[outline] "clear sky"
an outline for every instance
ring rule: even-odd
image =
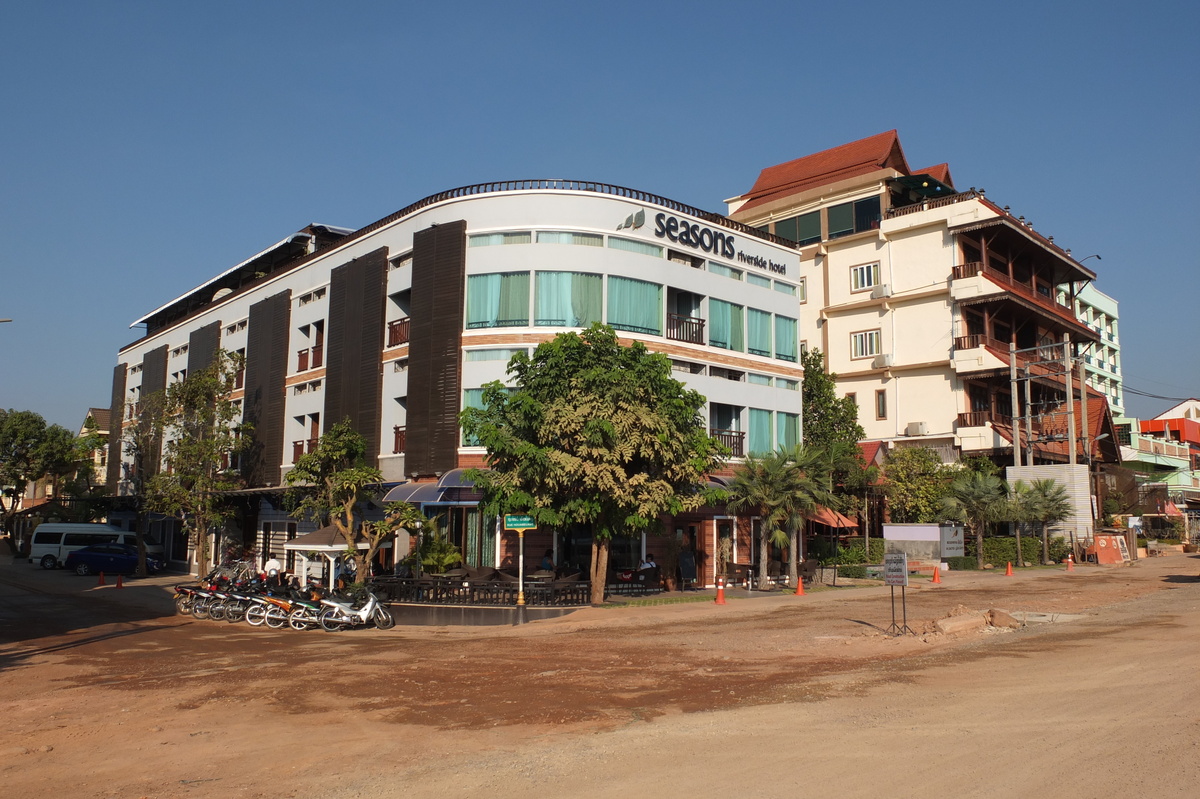
[[[108,406],[117,349],[141,336],[132,321],[311,222],[358,228],[437,191],[496,179],[579,178],[638,188],[715,212],[751,186],[761,168],[894,128],[913,168],[948,161],[958,188],[979,187],[1079,257],[1099,253],[1097,287],[1120,300],[1120,334],[1127,387],[1167,397],[1200,396],[1196,284],[1200,202],[1200,10],[1191,2],[752,2],[342,2],[23,2],[0,0],[0,65],[4,79],[0,120],[0,317],[15,320],[0,326],[0,407],[36,410],[52,421],[76,429],[90,406]],[[1130,412],[1150,417],[1174,403],[1127,393]]]

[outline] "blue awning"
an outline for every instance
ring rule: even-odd
[[[383,503],[398,502],[407,502],[413,504],[419,504],[439,501],[446,489],[438,484],[430,482],[411,482],[401,484],[391,489],[383,498]]]

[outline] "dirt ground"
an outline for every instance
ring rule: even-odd
[[[1013,578],[997,573],[950,573],[940,587],[923,581],[907,590],[908,622],[919,635],[889,638],[890,594],[882,587],[823,589],[801,597],[731,591],[725,607],[709,601],[583,609],[560,619],[496,628],[404,627],[336,633],[262,629],[174,616],[170,589],[180,576],[126,582],[123,589],[21,562],[0,564],[0,782],[5,797],[254,797],[529,796],[621,796],[649,789],[660,795],[821,796],[1041,796],[1200,796],[1200,664],[1200,558],[1178,556],[1144,560],[1127,567],[1019,570]],[[1019,630],[988,629],[952,637],[933,632],[935,619],[993,608],[1051,614]]]

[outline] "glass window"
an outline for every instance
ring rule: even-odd
[[[765,409],[749,408],[749,430],[748,434],[749,454],[758,456],[770,453],[774,448],[773,444],[774,434],[772,427],[772,412]]]
[[[827,212],[829,231],[829,240],[854,233],[854,222],[853,203],[845,203],[840,205],[830,207]]]
[[[746,273],[746,282],[753,285],[765,288],[771,288],[772,282],[770,279],[754,273]]]
[[[600,275],[568,272],[540,272],[536,272],[535,298],[535,326],[567,327],[586,327],[593,323],[602,321],[602,279]]]
[[[524,348],[493,348],[489,349],[474,349],[465,351],[465,360],[469,362],[492,361],[509,361],[515,354],[526,352]]]
[[[537,231],[537,244],[547,243],[603,247],[603,235],[569,232]]]
[[[855,232],[862,232],[879,228],[881,216],[879,195],[854,202],[854,216]]]
[[[531,232],[513,232],[472,235],[468,237],[468,247],[474,247],[513,244],[527,244],[531,242]]]
[[[649,243],[612,236],[608,237],[608,246],[611,248],[648,255],[660,258],[663,256],[663,248]]]
[[[862,358],[874,356],[880,351],[880,330],[871,330],[851,334],[852,358]]]
[[[879,263],[856,266],[851,268],[851,281],[852,291],[858,291],[867,289],[878,285],[880,281]]]
[[[709,261],[708,265],[708,269],[711,273],[738,280],[742,280],[743,272],[741,270],[718,263]]]
[[[815,211],[800,216],[776,222],[775,229],[775,234],[804,245],[816,243],[821,240],[821,234],[820,211]]]
[[[608,324],[618,330],[656,335],[661,335],[662,327],[662,285],[611,275],[608,279]]]
[[[799,381],[790,379],[778,378],[776,382],[777,387],[782,389],[795,391],[799,389]]]
[[[875,196],[861,200],[830,207],[828,211],[829,238],[833,239],[855,233],[878,229],[881,217],[879,196]]]
[[[793,296],[797,296],[797,286],[796,286],[778,281],[774,281],[774,290],[778,292]],[[800,284],[803,285],[803,279]]]
[[[469,276],[467,286],[467,329],[499,327],[526,327],[529,322],[529,272],[516,272]]]
[[[752,373],[747,374],[747,382],[752,384],[770,386],[774,383],[773,378],[767,375]]]
[[[793,362],[797,362],[797,320],[776,314],[775,319],[775,355],[777,359]]]
[[[709,299],[709,345],[737,351],[744,351],[745,347],[744,336],[744,311],[743,306],[716,299]]]
[[[772,355],[772,314],[751,308],[748,312],[748,351],[752,354],[768,357]]]
[[[876,391],[876,419],[883,420],[887,418],[887,401],[886,390],[882,389]]]
[[[798,414],[781,412],[776,412],[776,442],[778,447],[782,449],[789,449],[795,447],[799,442],[800,418]]]

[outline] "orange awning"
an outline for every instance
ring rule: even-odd
[[[837,511],[824,507],[819,507],[816,514],[810,517],[812,521],[832,527],[858,527],[857,523]]]

